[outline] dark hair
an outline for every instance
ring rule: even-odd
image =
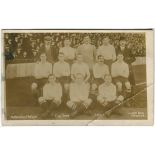
[[[106,35],[107,36],[103,36],[102,40],[104,40],[106,38],[110,39],[110,37]]]
[[[110,74],[105,74],[104,77],[104,79],[108,76],[112,78]]]
[[[76,77],[80,75],[80,76],[84,77],[82,73],[78,73],[77,72]]]
[[[97,58],[98,59],[102,57],[103,58],[104,58],[103,55],[98,55]]]
[[[90,37],[88,34],[84,35],[83,39],[84,38],[89,37],[90,39]]]
[[[123,53],[119,51],[117,54],[117,57],[119,55],[123,55]]]
[[[81,55],[82,57],[82,53],[78,52],[76,56],[77,56]]]
[[[48,80],[50,76],[51,78],[51,76],[54,77],[56,76],[53,74],[49,74],[48,76]]]
[[[70,42],[70,38],[68,37],[67,36],[64,40],[64,41],[69,40]]]
[[[46,57],[46,53],[42,52],[41,51],[40,56],[43,55],[45,55]]]
[[[120,41],[126,41],[126,38],[124,37],[120,37]]]
[[[64,57],[64,53],[60,52],[59,55],[63,55]]]

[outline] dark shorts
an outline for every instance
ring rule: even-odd
[[[66,60],[65,60],[70,66],[71,68],[71,66],[74,62],[74,60],[68,60],[70,59]]]
[[[106,66],[107,64],[111,72],[111,66],[113,62],[113,60],[104,60],[104,64],[105,62]]]
[[[125,82],[129,82],[128,78],[122,77],[123,76],[120,76],[113,78],[114,83],[120,82],[125,83]]]
[[[129,66],[129,80],[132,85],[135,86],[135,78],[134,74],[133,67],[130,63],[128,66]]]
[[[98,90],[97,89],[95,90],[90,90],[89,96],[90,100],[91,98],[93,102],[91,103],[94,104],[98,101],[97,100]]]
[[[42,96],[43,92],[43,87],[47,82],[48,81],[47,78],[44,78],[40,79],[34,79],[32,83],[37,83],[38,86],[36,90],[33,90],[32,95],[33,93],[33,95],[36,99],[41,96]]]
[[[47,100],[46,103],[41,104],[41,108],[45,110],[51,110],[55,109],[59,107],[59,105],[58,105],[54,102],[52,101],[54,100]]]
[[[92,83],[93,85],[94,83],[98,86],[100,85],[105,81],[101,78],[95,78]]]
[[[68,84],[70,81],[70,77],[68,76],[65,76],[57,78],[57,81],[60,82],[61,85]]]
[[[44,79],[36,79],[36,83],[37,83],[39,88],[41,88],[47,83],[48,79],[46,78],[42,78]]]
[[[63,103],[67,101],[65,100],[67,100],[69,96],[68,97],[69,91],[70,90],[66,90],[65,85],[65,84],[69,84],[70,80],[71,81],[69,76],[62,76],[64,77],[57,78],[57,81],[61,84],[62,88],[63,99],[62,103],[63,101]]]

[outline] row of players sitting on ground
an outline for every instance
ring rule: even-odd
[[[99,55],[98,57],[98,61],[93,67],[92,76],[89,69],[87,64],[83,62],[83,57],[81,53],[77,54],[77,62],[73,63],[70,70],[70,65],[64,61],[64,57],[63,53],[59,53],[59,61],[55,63],[52,68],[52,64],[46,61],[46,56],[43,52],[40,56],[41,62],[36,64],[35,69],[35,80],[32,84],[32,92],[37,102],[39,97],[39,103],[44,106],[45,112],[43,113],[43,117],[47,116],[51,113],[52,109],[54,109],[61,104],[61,100],[72,110],[71,117],[73,117],[80,113],[89,107],[92,103],[96,103],[96,101],[100,103],[104,106],[111,106],[111,102],[114,103],[118,103],[122,102],[125,96],[131,94],[131,86],[128,80],[129,72],[128,64],[123,61],[123,54],[119,53],[117,56],[117,61],[112,64],[111,69],[111,76],[108,66],[104,64],[104,60],[103,56]],[[70,101],[65,101],[69,99],[65,96],[68,96]],[[126,88],[122,91],[123,86]],[[112,83],[112,78],[114,83]]]

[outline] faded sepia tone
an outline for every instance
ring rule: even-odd
[[[9,125],[152,125],[153,121],[153,30],[3,30],[2,35],[3,67],[3,95],[2,117],[4,124]]]

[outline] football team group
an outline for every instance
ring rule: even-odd
[[[53,62],[53,57],[52,53],[50,49],[51,45],[50,40],[51,40],[50,36],[45,36],[45,41],[43,50],[39,53],[39,61],[35,62],[34,76],[34,80],[32,83],[31,88],[34,100],[37,105],[41,106],[42,112],[39,117],[43,119],[49,118],[53,118],[56,116],[56,112],[59,108],[61,104],[65,105],[66,107],[70,109],[69,118],[74,118],[79,115],[83,114],[90,115],[92,114],[92,109],[95,108],[95,105],[100,104],[103,114],[108,117],[113,113],[121,115],[121,107],[125,105],[124,101],[133,95],[134,91],[135,82],[134,75],[132,67],[132,63],[136,60],[131,49],[127,45],[126,39],[124,37],[120,38],[119,42],[119,46],[116,48],[111,44],[108,36],[104,36],[102,39],[102,45],[97,48],[91,43],[91,39],[89,35],[85,35],[83,38],[83,42],[76,48],[71,47],[71,42],[70,38],[64,38],[64,46],[59,49],[58,58],[57,62]]]

